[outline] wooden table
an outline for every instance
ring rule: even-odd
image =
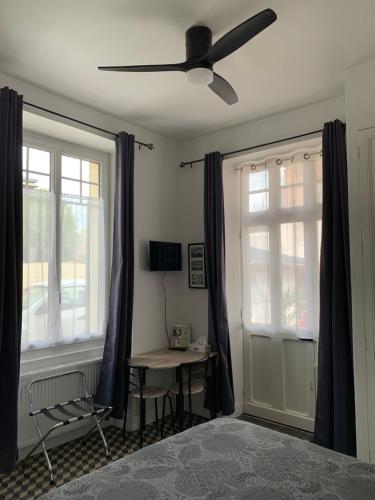
[[[170,350],[166,349],[160,350],[134,356],[130,357],[128,361],[129,366],[136,367],[140,367],[152,369],[162,369],[175,368],[183,364],[195,363],[205,359],[208,354],[199,352]],[[208,353],[211,358],[216,356],[216,353]]]
[[[146,370],[151,369],[176,369],[176,381],[179,385],[179,393],[176,397],[176,407],[179,418],[180,426],[181,431],[182,427],[184,408],[183,379],[183,365],[198,363],[207,358],[207,353],[163,349],[134,356],[128,359],[128,367],[139,369],[139,375],[140,385],[143,386],[146,384]],[[142,442],[142,432],[145,427],[145,399],[140,400],[140,433]],[[209,358],[213,361],[217,358],[217,352],[209,352]]]

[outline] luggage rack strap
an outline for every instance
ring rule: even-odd
[[[102,415],[104,413],[112,409],[111,406],[91,411],[81,415],[75,415],[65,410],[62,414],[69,415],[73,415],[68,419],[63,419],[59,418],[51,413],[48,409],[44,409],[40,410],[40,413],[58,424],[63,425],[67,425],[90,417]],[[55,410],[59,410],[58,405],[56,405]]]
[[[29,412],[29,416],[32,416],[37,415],[41,413],[45,414],[46,409],[48,411],[55,409],[59,409],[61,407],[69,405],[73,405],[74,407],[74,403],[77,403],[81,401],[90,402],[92,401],[93,397],[93,395],[87,395],[89,396],[84,396],[53,405],[33,411]]]

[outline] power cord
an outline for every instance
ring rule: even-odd
[[[165,285],[164,281],[166,274],[166,272],[164,271],[161,277],[161,285],[163,290],[164,298],[164,320],[165,332],[168,343],[168,347],[170,344],[170,338],[168,330],[167,317],[167,294]]]

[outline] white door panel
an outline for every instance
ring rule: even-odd
[[[288,339],[283,341],[283,372],[284,406],[285,410],[309,417],[309,381],[309,352],[304,342],[291,340]]]
[[[303,341],[281,335],[269,336],[245,331],[244,345],[245,349],[245,379],[244,383],[245,395],[245,412],[253,415],[310,431],[314,429],[315,401],[315,371],[314,364],[316,343]]]
[[[250,382],[251,380],[250,389],[251,399],[258,404],[268,406],[272,406],[272,385],[269,371],[272,364],[272,350],[271,339],[268,337],[255,335],[250,337],[250,341],[249,345],[251,364],[252,368]]]

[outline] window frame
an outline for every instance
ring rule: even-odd
[[[61,160],[63,155],[77,158],[81,160],[94,162],[99,164],[99,197],[103,199],[105,228],[104,226],[105,266],[104,322],[106,322],[108,311],[109,283],[109,254],[110,246],[109,235],[110,207],[110,155],[104,152],[42,135],[34,132],[24,131],[23,138],[23,146],[44,150],[51,153],[50,189],[56,196],[55,228],[56,232],[56,260],[60,263],[60,206],[61,184]],[[78,338],[69,343],[53,346],[29,348],[21,352],[21,373],[29,373],[42,370],[56,365],[65,366],[76,360],[85,361],[89,359],[100,359],[103,350],[105,335],[100,337],[82,340]],[[60,265],[57,265],[58,283],[61,284]]]
[[[319,257],[317,245],[311,243],[319,241],[317,230],[317,224],[322,218],[322,203],[310,199],[301,206],[286,208],[281,206],[281,192],[283,187],[294,187],[302,184],[299,183],[282,186],[280,166],[265,166],[259,165],[255,171],[268,170],[268,180],[266,188],[252,191],[250,192],[268,192],[268,210],[249,212],[249,205],[250,188],[249,183],[250,166],[243,166],[240,174],[246,176],[246,181],[241,179],[241,228],[240,232],[242,253],[242,309],[243,325],[245,329],[254,333],[274,337],[280,335],[284,338],[296,339],[297,335],[295,331],[282,325],[280,306],[281,274],[281,228],[282,224],[303,222],[305,228],[309,225],[309,231],[304,230],[305,274],[305,279],[313,280],[312,286],[305,289],[308,296],[312,287],[319,288],[319,267],[316,273],[311,272],[316,263],[319,266]],[[250,274],[248,259],[248,240],[253,228],[260,230],[267,227],[269,242],[269,252],[273,254],[269,266],[269,277],[271,284],[269,288],[271,309],[270,316],[270,323],[265,324],[252,322],[248,319],[251,313],[246,311],[246,307],[249,302],[250,296],[246,286],[247,278]],[[310,297],[310,302],[313,312],[313,317],[317,319],[317,312],[319,307],[318,298]],[[316,328],[306,328],[307,339],[316,340],[317,336]],[[312,175],[315,179],[315,187],[319,184],[314,167]],[[301,146],[296,144],[293,151],[300,151]],[[290,153],[282,152],[279,157],[290,156]],[[314,146],[308,149],[321,149],[321,147]],[[264,150],[265,158],[268,152]],[[272,283],[277,283],[273,287]]]

